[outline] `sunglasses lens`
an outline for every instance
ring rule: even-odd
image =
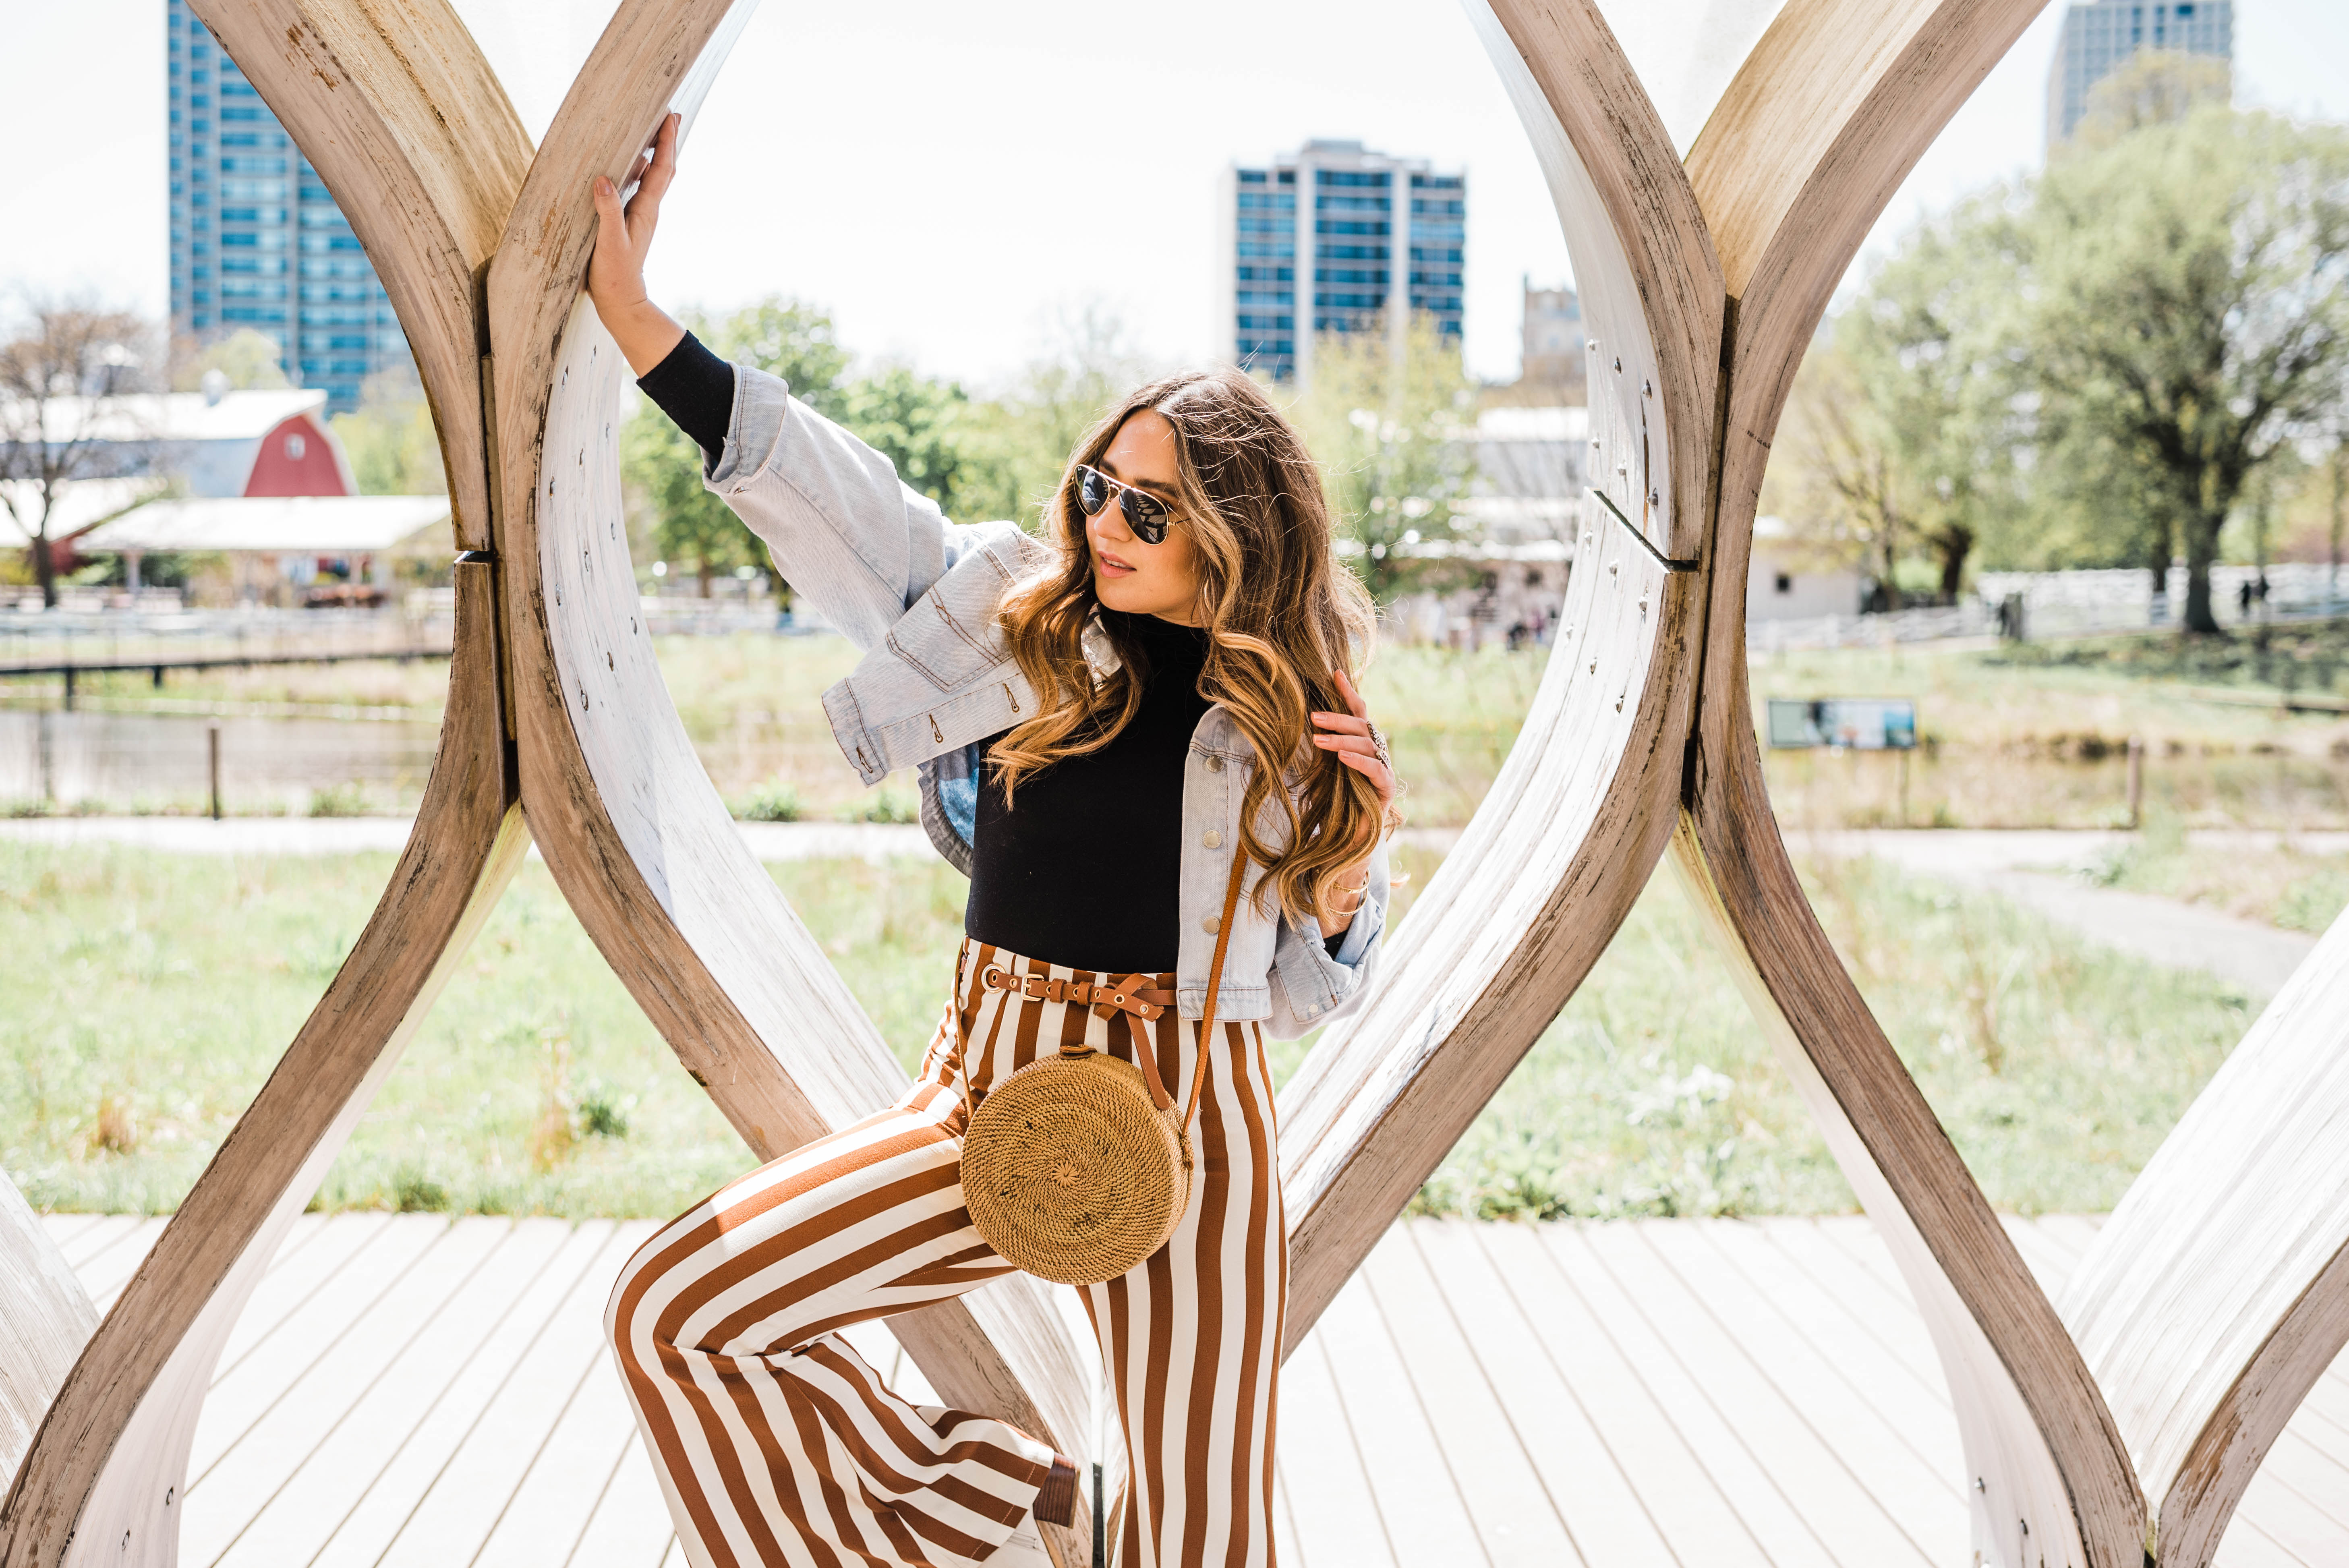
[[[1144,542],[1154,545],[1164,542],[1170,521],[1170,512],[1164,504],[1134,490],[1129,489],[1123,492],[1123,507],[1127,522],[1136,536]]]
[[[1088,517],[1098,514],[1109,500],[1110,488],[1105,477],[1089,468],[1080,469],[1079,499],[1082,510]]]

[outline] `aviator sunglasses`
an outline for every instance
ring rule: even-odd
[[[1113,490],[1119,494],[1125,521],[1137,538],[1152,546],[1163,543],[1172,521],[1172,511],[1165,501],[1107,475],[1088,465],[1079,464],[1079,500],[1086,517],[1097,516],[1108,503]]]

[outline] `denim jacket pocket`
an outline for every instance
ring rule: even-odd
[[[935,588],[916,603],[890,630],[884,642],[899,661],[926,678],[941,693],[956,691],[973,683],[1009,656],[999,634],[991,625],[976,631],[957,617],[944,594]]]

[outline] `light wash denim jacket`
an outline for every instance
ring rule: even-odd
[[[1035,711],[1035,695],[1010,656],[995,612],[1008,588],[1050,562],[1050,551],[1009,522],[950,524],[933,502],[901,483],[887,458],[792,398],[779,378],[738,365],[730,429],[706,482],[767,542],[786,580],[865,654],[853,673],[823,695],[836,740],[868,786],[898,768],[918,769],[924,827],[943,855],[968,872],[981,742]],[[1294,1037],[1346,1012],[1366,993],[1383,933],[1390,869],[1383,842],[1373,856],[1364,903],[1333,955],[1309,916],[1300,925],[1253,903],[1259,872],[1247,878],[1236,918],[1216,1011],[1226,1021],[1262,1020],[1272,1037]],[[1254,748],[1220,705],[1199,721],[1185,767],[1177,998],[1182,1016],[1201,1016]],[[1278,800],[1267,800],[1258,837],[1278,847],[1288,835]],[[1112,847],[1093,855],[1102,875],[1116,875]]]

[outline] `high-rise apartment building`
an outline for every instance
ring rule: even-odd
[[[297,386],[327,391],[330,412],[356,407],[363,380],[378,371],[412,364],[408,344],[370,263],[323,182],[243,73],[181,0],[167,0],[171,302],[173,333],[203,344],[249,326],[278,342],[283,369]]]
[[[1434,173],[1427,160],[1398,159],[1365,150],[1360,141],[1316,139],[1263,167],[1234,166],[1227,177],[1222,208],[1231,242],[1223,249],[1222,329],[1238,363],[1282,381],[1309,381],[1315,334],[1371,332],[1384,334],[1399,349],[1413,315],[1429,316],[1441,336],[1456,349],[1462,328],[1464,175]]]
[[[2069,5],[2047,82],[2046,139],[2050,148],[2070,137],[2085,110],[2090,89],[2142,48],[2231,58],[2232,0],[2094,0]]]

